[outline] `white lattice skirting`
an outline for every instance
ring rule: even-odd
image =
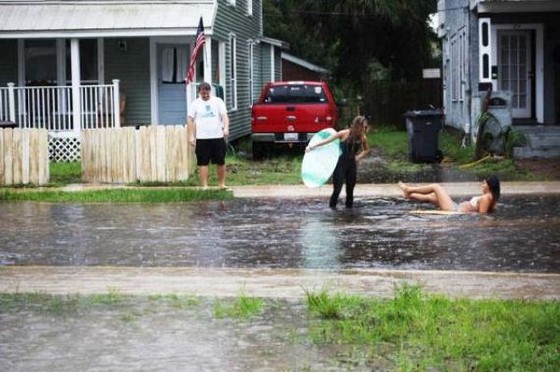
[[[68,162],[77,161],[81,160],[80,139],[78,138],[63,138],[49,137],[49,160],[56,162]]]

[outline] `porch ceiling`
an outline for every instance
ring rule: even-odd
[[[503,0],[495,1],[497,0],[471,1],[471,7],[476,4],[478,13],[519,13],[542,12],[560,11],[560,1],[556,0]]]
[[[119,1],[95,1],[0,1],[0,38],[6,39],[21,38],[84,37],[164,36],[179,35],[195,35],[200,15],[203,17],[206,34],[211,35],[211,31],[214,20],[216,2],[212,0],[191,0],[159,1],[155,0]]]

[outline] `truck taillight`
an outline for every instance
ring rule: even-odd
[[[325,116],[327,117],[321,116],[317,116],[315,119],[315,123],[321,123],[328,122],[332,122],[333,120],[332,116]]]

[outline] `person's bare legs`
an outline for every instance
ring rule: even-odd
[[[225,164],[223,165],[217,165],[217,172],[218,184],[220,188],[226,188],[225,182],[226,174],[226,168]]]
[[[208,188],[208,166],[199,166],[199,178],[201,186],[205,189]]]
[[[451,211],[455,210],[455,204],[443,187],[438,184],[433,184],[422,186],[409,186],[399,181],[399,186],[403,192],[404,196],[411,199],[423,202],[429,202],[443,210],[447,211]]]

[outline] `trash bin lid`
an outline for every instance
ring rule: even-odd
[[[407,117],[431,116],[442,116],[443,114],[441,109],[428,109],[426,110],[412,110],[405,112],[404,116]]]

